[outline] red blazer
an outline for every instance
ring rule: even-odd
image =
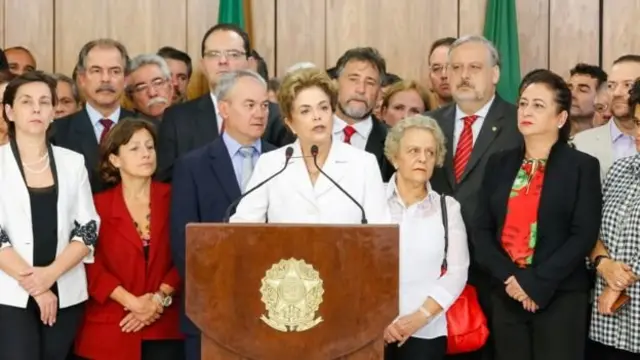
[[[99,235],[95,253],[95,263],[86,266],[89,292],[90,297],[86,304],[86,314],[77,336],[75,350],[77,355],[95,360],[109,359],[128,360],[139,360],[141,356],[141,342],[145,340],[182,339],[179,329],[179,309],[180,299],[174,294],[173,303],[156,322],[136,333],[123,333],[118,324],[127,314],[121,305],[108,297],[118,285],[136,296],[157,292],[161,283],[165,283],[176,289],[180,289],[180,278],[173,264],[170,251],[169,226],[170,186],[154,181],[151,186],[151,207],[150,224],[151,240],[149,252],[149,263],[146,267],[142,242],[125,204],[121,185],[94,196],[95,205],[101,220]]]

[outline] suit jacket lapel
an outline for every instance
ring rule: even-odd
[[[348,171],[348,160],[341,156],[343,154],[338,147],[343,144],[333,141],[328,155],[322,168],[322,170],[336,182],[339,183],[340,181]],[[314,189],[315,196],[319,197],[336,186],[324,175],[320,174],[316,182]]]
[[[444,120],[439,123],[446,139],[450,139],[446,143],[446,152],[444,165],[442,170],[445,172],[446,179],[449,182],[452,189],[456,186],[453,169],[453,155],[454,151],[453,146],[455,120],[455,105],[450,105],[443,114],[443,118]]]
[[[154,241],[157,244],[163,233],[165,227],[168,223],[169,205],[169,191],[165,188],[159,186],[155,183],[151,183],[150,206],[150,228],[151,244],[148,264],[152,266],[154,260],[157,256],[159,250],[159,246],[154,246]]]
[[[219,136],[217,116],[214,104],[210,94],[208,92],[198,100],[198,112],[195,120],[197,125],[196,128],[196,133],[200,140],[195,142],[197,144],[204,144],[210,142]]]
[[[502,100],[496,95],[495,99],[489,110],[487,116],[484,120],[481,130],[473,146],[471,156],[460,181],[462,182],[478,163],[493,141],[501,131],[501,122],[504,116],[502,105]]]
[[[228,198],[229,202],[233,202],[235,200],[241,195],[241,191],[235,175],[235,173],[232,162],[227,149],[221,137],[217,137],[209,146],[209,152],[211,160],[210,165],[211,170],[214,176],[222,187],[226,197]]]
[[[92,123],[86,110],[85,108],[75,114],[75,119],[71,122],[76,139],[80,144],[80,148],[85,157],[87,163],[87,167],[92,170],[90,173],[97,170],[99,159],[99,146]]]
[[[143,251],[142,240],[135,225],[134,220],[126,205],[124,198],[122,186],[120,183],[113,190],[112,204],[109,217],[111,217],[116,225],[116,229],[120,233],[122,238],[129,242],[133,247],[137,249],[142,253]]]
[[[372,117],[372,129],[367,140],[364,150],[375,155],[380,164],[384,156],[384,143],[386,139],[386,133],[385,124],[381,122],[376,118]]]
[[[4,178],[4,189],[11,189],[11,193],[6,195],[13,199],[12,203],[22,211],[31,224],[31,214],[30,199],[27,187],[16,160],[13,148],[7,144],[3,152],[3,167],[1,176]]]
[[[281,176],[284,175],[292,179],[289,182],[291,183],[293,188],[312,204],[317,205],[316,197],[313,185],[312,185],[302,152],[299,141],[297,139],[292,145],[294,151],[287,169]],[[284,165],[284,158],[281,164]],[[318,176],[322,178],[322,175]]]

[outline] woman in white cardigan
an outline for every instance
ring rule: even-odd
[[[429,182],[435,166],[442,166],[445,155],[444,135],[434,119],[420,115],[416,115],[401,120],[390,130],[385,143],[385,154],[397,170],[387,186],[386,196],[393,220],[400,226],[400,238],[399,311],[398,318],[387,327],[384,334],[386,343],[385,360],[405,360],[420,359],[439,360],[444,359],[446,348],[447,325],[445,313],[461,293],[466,283],[469,260],[467,237],[458,202],[450,197],[446,197],[446,206],[449,240],[448,250],[445,256],[445,244],[441,196],[431,189]],[[441,276],[441,266],[446,255],[448,271]]]
[[[65,360],[70,350],[83,313],[83,304],[87,297],[87,286],[83,262],[92,262],[99,220],[93,202],[83,157],[71,151],[53,146],[47,142],[47,131],[54,118],[56,102],[56,81],[42,72],[31,72],[13,79],[6,88],[3,101],[3,114],[8,123],[10,142],[0,147],[0,279],[0,349],[3,358],[26,360]]]

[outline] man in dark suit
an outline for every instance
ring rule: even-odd
[[[188,223],[211,222],[222,222],[228,207],[234,201],[246,190],[246,184],[260,154],[275,149],[276,147],[261,139],[267,125],[268,97],[266,82],[256,73],[245,69],[222,75],[216,89],[220,116],[226,124],[225,132],[207,145],[194,150],[177,160],[174,171],[171,216],[171,243],[174,262],[181,276],[185,278],[186,255],[185,242],[185,227]],[[186,337],[185,344],[187,360],[200,360],[200,332],[186,316],[183,308],[181,327]]]
[[[120,107],[120,101],[125,85],[125,76],[128,69],[129,60],[126,49],[121,43],[111,39],[99,39],[88,42],[80,51],[78,66],[78,78],[86,100],[86,104],[83,109],[73,114],[56,120],[53,124],[51,140],[54,144],[83,154],[88,172],[93,193],[104,190],[106,186],[100,177],[98,172],[99,160],[99,146],[110,130],[121,119],[135,114]]]
[[[228,24],[218,24],[207,31],[202,41],[201,51],[202,55],[201,66],[206,77],[211,87],[211,92],[191,101],[173,106],[165,110],[159,133],[158,150],[158,179],[167,182],[171,181],[173,164],[181,156],[192,150],[209,143],[219,136],[225,130],[225,125],[219,114],[219,109],[216,97],[213,93],[214,88],[222,74],[232,71],[250,68],[250,61],[251,48],[249,38],[246,32],[234,25]],[[269,119],[266,131],[263,136],[265,140],[277,146],[282,146],[293,141],[293,136],[287,130],[282,121],[276,104],[269,103]]]
[[[395,170],[384,154],[384,144],[388,129],[387,125],[372,115],[375,108],[378,96],[383,81],[386,75],[386,62],[375,48],[352,48],[341,56],[337,62],[335,69],[338,85],[338,101],[333,129],[334,138],[352,145],[375,155],[378,161],[383,180],[387,182]]]
[[[449,55],[449,77],[452,88],[453,102],[427,114],[437,120],[447,139],[447,149],[444,166],[435,170],[430,182],[436,192],[453,196],[460,202],[462,215],[466,225],[470,245],[473,245],[473,232],[470,228],[478,200],[477,195],[480,189],[486,163],[490,156],[499,151],[516,147],[522,145],[522,137],[517,127],[517,107],[503,100],[495,91],[500,76],[499,59],[495,46],[481,36],[469,36],[458,39],[451,47]],[[477,288],[480,302],[487,317],[491,318],[489,278],[486,272],[475,263],[473,253],[473,246],[470,246],[472,262],[469,271],[469,283]],[[493,359],[493,351],[490,340],[482,351],[454,357],[458,359]]]

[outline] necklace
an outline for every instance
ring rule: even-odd
[[[42,173],[48,169],[49,167],[49,162],[46,162],[44,166],[40,169],[36,170],[33,169],[26,164],[22,164],[24,165],[24,169],[33,174],[38,174]]]
[[[44,160],[48,158],[49,156],[48,152],[47,152],[39,159],[35,161],[30,163],[22,162],[22,164],[26,166],[39,164],[40,163]]]

